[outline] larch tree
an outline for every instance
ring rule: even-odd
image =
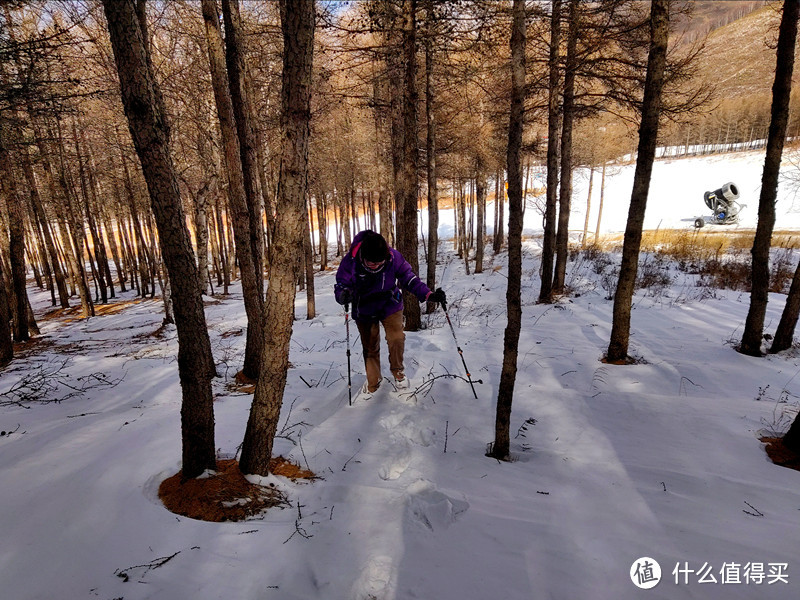
[[[436,20],[435,9],[435,4],[433,0],[426,0],[425,6],[426,14],[426,34],[424,40],[425,70],[426,155],[426,169],[428,212],[428,234],[426,283],[432,291],[436,286],[436,271],[438,247],[439,243],[438,234],[439,217],[438,198],[438,180],[436,166],[436,131],[434,77],[434,69],[436,50],[433,35],[434,24]],[[427,312],[431,313],[435,308],[434,303],[428,303]]]
[[[9,323],[11,318],[8,298],[4,281],[5,277],[3,271],[3,261],[0,259],[0,368],[9,363],[13,358],[14,353],[13,344]]]
[[[158,230],[161,249],[172,286],[178,342],[178,369],[182,392],[181,418],[182,434],[182,475],[184,479],[197,477],[205,471],[216,467],[215,452],[213,402],[211,387],[214,366],[201,292],[197,283],[197,269],[182,206],[177,179],[169,147],[170,131],[149,56],[147,31],[143,16],[145,2],[140,0],[104,0],[103,4],[118,74],[122,100],[130,131],[141,164]]]
[[[568,9],[569,21],[567,40],[567,48],[563,90],[561,139],[560,182],[558,204],[559,205],[555,246],[556,257],[552,288],[555,294],[564,294],[569,237],[568,227],[571,209],[573,154],[572,136],[575,118],[575,90],[577,42],[580,28],[579,19],[579,0],[570,0]]]
[[[286,382],[295,305],[295,295],[305,234],[310,117],[315,20],[315,0],[280,0],[282,33],[284,40],[281,125],[282,131],[281,162],[275,231],[272,246],[274,250],[270,267],[270,278],[265,301],[264,342],[259,375],[242,447],[240,469],[245,473],[267,475]]]
[[[656,147],[669,33],[669,5],[667,0],[652,0],[650,16],[650,46],[648,57],[641,118],[636,166],[624,238],[619,280],[614,298],[612,328],[606,360],[611,363],[628,361],[631,308],[638,267],[638,259],[641,243],[643,225]]]
[[[786,0],[783,5],[783,12],[779,32],[771,114],[766,154],[762,177],[756,233],[751,251],[752,265],[750,304],[739,351],[749,356],[760,356],[770,280],[769,265],[769,254],[776,215],[775,210],[780,167],[789,116],[789,106],[800,5],[797,0]],[[790,344],[791,335],[788,331],[792,318],[790,313],[781,322],[779,346],[785,344],[788,336]],[[788,300],[787,309],[794,310]],[[794,314],[794,325],[798,317]]]
[[[12,161],[9,132],[11,128],[9,123],[0,121],[0,193],[4,197],[8,210],[9,250],[9,257],[11,265],[11,277],[14,301],[11,305],[13,309],[13,333],[15,341],[27,341],[30,337],[28,323],[25,248],[24,206]]]
[[[262,193],[259,175],[264,170],[259,160],[258,151],[258,138],[252,104],[250,78],[245,59],[246,53],[245,34],[239,9],[239,0],[222,0],[222,9],[225,31],[226,65],[237,132],[240,144],[241,160],[250,226],[251,249],[256,274],[259,297],[263,296],[263,270],[264,250]]]
[[[242,373],[247,379],[257,380],[263,341],[263,306],[260,281],[263,275],[257,269],[258,262],[253,252],[254,246],[251,231],[251,220],[243,166],[241,145],[230,87],[228,80],[220,21],[215,0],[202,0],[202,13],[205,24],[210,68],[218,117],[222,136],[224,160],[228,177],[228,197],[235,241],[236,255],[240,269],[244,304],[248,322],[244,362]]]
[[[546,204],[544,218],[544,232],[540,273],[540,290],[538,301],[546,303],[552,302],[553,292],[553,273],[556,239],[556,218],[559,174],[558,169],[560,140],[559,136],[560,114],[559,98],[560,92],[559,86],[560,82],[559,64],[561,23],[560,24],[561,0],[554,0],[551,4],[551,21],[549,49],[548,113],[547,168]]]
[[[401,128],[393,128],[393,134],[400,137],[395,141],[400,151],[398,169],[395,180],[395,203],[397,214],[397,224],[396,247],[410,264],[414,273],[419,273],[418,242],[417,232],[418,228],[417,206],[418,202],[418,176],[417,172],[418,152],[417,109],[418,94],[416,82],[417,76],[416,44],[417,32],[417,0],[403,0],[399,17],[402,60],[402,71],[395,81],[401,87],[392,91],[400,105]],[[421,326],[421,308],[416,296],[404,291],[404,305],[405,327],[406,331],[417,331]]]
[[[508,320],[504,335],[504,346],[503,361],[496,408],[495,437],[489,455],[500,460],[510,460],[510,418],[517,370],[518,348],[522,320],[521,297],[522,251],[522,187],[521,152],[525,107],[526,51],[526,23],[525,0],[514,0],[512,9],[511,56],[511,107],[509,125],[507,156],[509,211],[508,251],[509,261],[506,300]]]

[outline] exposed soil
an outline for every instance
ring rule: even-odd
[[[210,476],[181,482],[181,471],[163,481],[159,488],[159,497],[167,509],[174,513],[194,519],[216,522],[233,521],[240,521],[257,516],[269,508],[287,506],[287,500],[279,490],[250,483],[240,472],[236,459],[217,460],[217,471]],[[275,475],[286,477],[295,481],[301,479],[310,480],[316,477],[313,473],[298,466],[280,456],[273,458],[270,464],[270,472]]]

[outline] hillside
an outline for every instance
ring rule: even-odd
[[[742,17],[715,29],[708,35],[705,51],[699,60],[698,67],[701,79],[716,90],[719,98],[760,95],[771,93],[775,63],[775,46],[780,19],[779,3],[770,3]],[[734,5],[741,4],[737,2],[726,2],[721,4]],[[800,77],[795,70],[795,82]]]

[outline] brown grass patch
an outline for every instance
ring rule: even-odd
[[[653,252],[660,251],[677,259],[685,258],[698,259],[718,258],[724,253],[750,252],[756,230],[744,229],[727,230],[714,228],[688,229],[679,229],[647,230],[643,231],[641,249],[645,252]],[[775,230],[771,239],[771,248],[795,249],[800,247],[800,235],[797,231],[785,230]],[[621,233],[601,235],[597,245],[599,250],[612,251],[621,247],[625,236]]]
[[[272,507],[287,506],[287,501],[283,494],[276,489],[252,484],[242,474],[235,459],[217,460],[217,472],[208,477],[181,482],[182,473],[180,472],[163,481],[159,487],[159,497],[167,509],[174,513],[194,519],[213,522],[240,521],[253,517]],[[297,466],[280,456],[272,459],[270,465],[270,473],[294,480],[315,478],[313,473]]]
[[[800,470],[800,454],[790,449],[784,445],[782,438],[768,437],[764,437],[760,440],[766,444],[765,449],[767,454],[774,464],[796,470]]]

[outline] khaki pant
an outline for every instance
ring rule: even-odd
[[[368,391],[373,392],[378,388],[381,379],[380,356],[380,330],[379,323],[363,323],[357,322],[362,344],[367,377]],[[394,376],[403,371],[404,346],[405,336],[403,328],[403,311],[401,310],[389,316],[382,321],[388,346],[390,369]]]

